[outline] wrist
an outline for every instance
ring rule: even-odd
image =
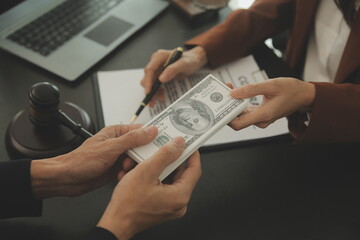
[[[34,160],[31,162],[30,171],[32,192],[35,199],[41,199],[58,196],[61,196],[63,191],[64,187],[61,180],[63,170],[63,166],[60,160],[61,156],[58,157],[50,158],[46,159]]]
[[[135,229],[133,229],[133,223],[132,225],[130,219],[126,217],[122,217],[119,213],[120,210],[116,210],[111,206],[111,202],[110,202],[103,215],[97,225],[97,227],[100,227],[105,229],[109,231],[115,235],[118,239],[123,240],[128,240],[133,237],[136,233]]]
[[[195,54],[199,57],[198,58],[199,65],[204,66],[208,63],[207,55],[205,50],[204,48],[200,46],[197,46],[192,49],[192,50],[197,53]]]
[[[304,112],[311,112],[313,104],[315,97],[315,85],[311,83],[307,82],[304,82],[305,90],[303,91],[304,95],[304,105],[302,109],[300,109]]]

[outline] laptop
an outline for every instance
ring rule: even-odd
[[[69,81],[74,81],[82,74],[161,12],[170,4],[163,0],[1,0],[0,25],[0,47],[5,50],[29,61]]]

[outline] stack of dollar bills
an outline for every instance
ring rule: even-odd
[[[128,150],[127,154],[139,163],[143,162],[150,157],[162,146],[168,142],[173,138],[179,136],[183,137],[186,141],[186,146],[184,151],[180,157],[163,171],[159,178],[160,182],[172,172],[203,144],[212,136],[243,111],[249,102],[249,99],[235,99],[230,96],[230,88],[216,78],[212,75],[209,75],[202,80],[158,115],[142,127],[152,126],[158,127],[158,136],[149,144]]]

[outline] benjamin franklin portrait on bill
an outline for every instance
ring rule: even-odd
[[[213,126],[214,122],[214,116],[211,110],[207,105],[200,101],[192,99],[184,101],[178,103],[173,107],[173,111],[170,115],[171,122],[176,129],[186,134],[195,135],[201,134],[205,132]]]

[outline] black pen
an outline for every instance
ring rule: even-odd
[[[161,84],[161,83],[158,78],[154,83],[149,94],[147,94],[141,103],[138,109],[132,118],[130,122],[131,123],[133,123],[153,97],[156,93],[159,88],[160,88]],[[163,67],[164,69],[171,64],[177,61],[181,56],[183,52],[183,49],[180,47],[178,47],[173,50],[165,63]]]

